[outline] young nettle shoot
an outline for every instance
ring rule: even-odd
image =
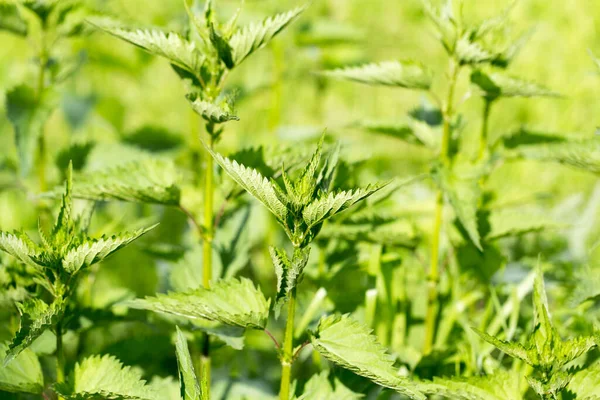
[[[52,230],[47,233],[40,224],[39,231],[41,243],[36,243],[23,232],[0,232],[0,249],[9,254],[31,269],[35,282],[46,290],[52,299],[49,304],[40,298],[29,298],[18,305],[21,315],[21,326],[13,339],[8,346],[4,360],[4,366],[8,364],[32,344],[34,340],[47,330],[53,331],[56,336],[57,382],[63,382],[65,362],[62,344],[63,335],[68,324],[75,313],[74,295],[82,277],[90,266],[100,262],[110,255],[126,246],[154,227],[97,238],[87,235],[92,211],[78,216],[74,215],[72,200],[72,167],[67,172],[67,179],[59,213]]]

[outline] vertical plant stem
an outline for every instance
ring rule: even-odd
[[[43,126],[38,137],[38,161],[37,159],[38,164],[37,168],[39,185],[40,192],[44,192],[47,190],[46,167],[46,147]],[[37,102],[41,103],[43,94],[45,87],[45,72],[47,61],[45,38],[44,32],[42,30],[41,37],[39,60],[39,67],[37,87],[36,90]]]
[[[479,159],[481,160],[485,155],[488,148],[488,133],[489,119],[491,108],[493,102],[487,98],[484,98],[483,118],[482,123],[480,138]]]
[[[425,321],[425,333],[423,349],[423,354],[428,354],[431,352],[435,336],[436,328],[436,320],[439,307],[438,295],[439,273],[439,250],[444,201],[442,191],[438,189],[436,196],[435,212],[433,234],[431,244],[431,253],[429,274],[427,279],[428,287],[427,307]],[[443,133],[440,154],[440,160],[447,167],[450,163],[450,150],[451,128],[453,113],[453,109],[454,93],[460,68],[453,59],[451,59],[448,73],[449,81],[449,85],[446,103],[443,108]]]
[[[55,328],[56,338],[56,382],[60,383],[64,382],[65,378],[65,363],[63,347],[63,340],[62,323],[58,322]],[[64,400],[60,395],[57,399]]]
[[[213,159],[211,154],[207,150],[206,155],[204,197],[204,224],[203,247],[203,286],[209,289],[212,276],[212,245],[214,233],[213,218],[213,200],[214,196],[213,175]],[[201,361],[201,377],[202,393],[203,399],[210,400],[210,386],[211,370],[210,347],[210,337],[206,333],[203,339]],[[206,129],[209,135],[209,146],[212,151],[214,143],[213,127],[209,124]]]
[[[288,304],[288,310],[283,347],[281,357],[282,372],[280,390],[280,400],[289,400],[290,394],[291,371],[293,360],[293,346],[294,324],[296,301],[296,287],[291,292]]]

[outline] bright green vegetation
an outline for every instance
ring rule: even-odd
[[[600,400],[600,143],[596,131],[600,78],[598,5],[583,0],[560,8],[539,0],[493,5],[464,0],[398,2],[379,0],[368,2],[327,0],[307,4],[281,1],[185,0],[178,2],[107,0],[0,0],[0,88],[3,98],[0,125],[0,397],[8,399],[266,400],[453,399],[476,400]]]

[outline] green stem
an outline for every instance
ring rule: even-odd
[[[46,175],[46,148],[43,128],[42,126],[38,139],[38,177],[40,192],[44,192],[47,190]],[[41,45],[39,57],[39,67],[37,87],[36,90],[37,102],[41,104],[44,88],[45,90],[45,72],[47,60],[45,41],[44,35],[42,31]]]
[[[425,321],[425,335],[423,349],[423,353],[427,354],[431,352],[435,336],[436,328],[436,321],[439,305],[438,297],[439,271],[439,250],[444,201],[442,191],[438,190],[436,197],[436,203],[433,234],[431,245],[431,254],[429,275],[427,280],[428,288],[428,300]],[[449,86],[446,103],[443,110],[443,133],[440,154],[440,158],[443,164],[447,166],[450,164],[450,154],[451,126],[453,116],[454,94],[459,73],[460,68],[453,59],[451,59],[449,69]]]
[[[484,104],[482,125],[481,129],[480,138],[479,159],[481,160],[485,155],[488,148],[488,136],[489,118],[493,102],[485,97],[484,100]]]
[[[294,323],[296,300],[296,287],[291,292],[290,298],[288,304],[288,311],[285,331],[284,342],[282,350],[281,359],[282,370],[280,390],[280,394],[279,396],[280,400],[289,400],[290,395],[291,371],[293,360],[293,345]]]
[[[204,198],[204,221],[203,244],[203,286],[209,289],[212,276],[212,245],[214,232],[213,231],[213,204],[214,196],[213,173],[213,159],[211,154],[207,150],[206,155]],[[211,370],[210,347],[210,338],[207,333],[203,340],[201,363],[201,372],[202,394],[203,399],[210,400],[210,384]],[[209,148],[212,150],[214,146],[213,126],[207,125],[207,130],[209,134]]]
[[[61,322],[58,322],[55,328],[56,338],[56,382],[61,383],[65,381],[65,363],[63,347],[63,338],[62,327]],[[57,399],[64,400],[60,395]]]

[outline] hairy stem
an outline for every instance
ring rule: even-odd
[[[481,127],[480,138],[479,159],[481,160],[485,155],[488,148],[488,134],[489,120],[491,109],[493,102],[485,97],[484,99],[484,103],[482,125]]]
[[[425,334],[423,348],[423,353],[427,354],[431,352],[435,336],[436,328],[436,320],[439,307],[438,294],[439,272],[439,250],[444,201],[442,191],[438,189],[436,196],[435,212],[433,234],[431,244],[431,253],[429,274],[427,279],[428,287],[428,300],[425,321]],[[449,85],[446,103],[443,108],[443,134],[440,153],[440,159],[444,165],[450,165],[450,150],[451,128],[453,113],[453,109],[454,93],[460,68],[453,59],[451,59],[449,69]]]
[[[280,390],[280,400],[289,400],[290,394],[291,374],[291,370],[294,356],[293,351],[294,322],[296,302],[296,287],[291,292],[288,304],[288,310],[283,347],[281,357],[282,372]]]
[[[56,338],[56,382],[61,383],[65,381],[65,361],[63,347],[63,337],[62,326],[61,322],[58,322],[55,328]],[[57,399],[64,400],[60,395]]]

